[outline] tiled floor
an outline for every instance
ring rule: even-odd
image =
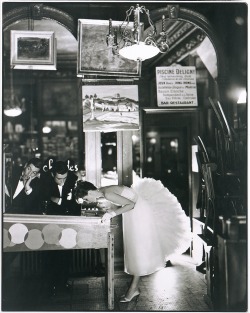
[[[211,309],[205,301],[206,285],[204,275],[195,270],[195,264],[190,257],[185,255],[171,260],[173,266],[168,267],[152,275],[143,277],[140,284],[140,288],[141,294],[137,299],[133,299],[130,303],[120,303],[119,298],[126,290],[130,281],[130,276],[120,271],[115,273],[115,306],[114,311],[200,311],[211,311]],[[13,291],[12,299],[6,299],[2,308],[5,311],[86,311],[108,311],[105,292],[105,282],[104,277],[82,277],[80,278],[71,278],[72,287],[69,292],[61,291],[54,297],[50,297],[44,292],[46,288],[38,279],[30,279],[25,282],[25,286],[19,285],[17,289]]]

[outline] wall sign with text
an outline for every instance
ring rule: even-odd
[[[193,66],[173,66],[171,67],[156,67],[157,98],[157,102],[159,107],[176,106],[185,106],[183,107],[192,106],[198,106],[197,97],[196,74],[196,68]]]

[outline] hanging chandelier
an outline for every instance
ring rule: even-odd
[[[23,98],[22,97],[21,104],[18,98],[14,93],[13,82],[13,73],[11,68],[10,75],[10,96],[4,106],[4,114],[9,117],[16,117],[22,114],[22,108],[25,104],[25,99]]]
[[[145,6],[140,6],[137,3],[136,7],[132,6],[126,12],[126,17],[118,29],[113,30],[111,18],[109,21],[109,32],[107,36],[106,40],[108,47],[112,47],[113,54],[118,54],[127,59],[136,61],[138,60],[142,61],[153,57],[160,53],[164,53],[168,51],[169,47],[167,41],[167,36],[165,16],[162,16],[162,30],[159,35],[161,35],[157,39],[157,33],[156,28],[151,19],[149,11]],[[149,25],[149,31],[144,40],[143,38],[143,25],[140,20],[140,16],[141,12],[146,14]],[[130,18],[133,13],[133,27],[131,28]],[[119,33],[120,40],[118,43],[118,31]]]
[[[9,117],[16,117],[22,114],[22,109],[20,108],[20,104],[18,100],[15,96],[12,95],[11,97],[10,104],[7,105],[4,110],[4,114]]]

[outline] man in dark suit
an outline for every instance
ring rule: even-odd
[[[47,207],[46,214],[51,215],[74,215],[76,206],[74,198],[74,189],[77,178],[77,176],[69,170],[66,162],[60,161],[56,161],[52,166],[51,171],[46,173],[43,177],[42,181],[43,189],[43,200],[47,202]],[[70,260],[72,256],[72,251],[60,250],[56,251],[48,251],[45,256],[45,267],[51,295],[55,295],[59,289],[69,289],[68,278],[69,274]]]
[[[42,165],[42,161],[38,158],[33,158],[25,164],[23,168],[19,167],[14,167],[12,171],[12,176],[10,180],[10,185],[6,186],[5,187],[6,205],[5,212],[8,213],[34,214],[39,213],[40,207],[40,178],[40,173]]]
[[[23,168],[19,166],[14,166],[12,169],[12,174],[9,178],[5,185],[5,213],[30,214],[39,214],[40,206],[39,207],[40,185],[40,172],[42,165],[42,161],[38,158],[32,158],[25,164]],[[11,273],[11,267],[13,262],[17,257],[21,258],[22,252],[7,252],[2,254],[2,281],[3,285],[6,285],[10,277]],[[11,292],[8,288],[3,290],[3,299],[7,299],[4,297],[11,297]]]
[[[75,206],[74,193],[74,188],[76,183],[77,177],[75,174],[68,170],[68,166],[67,166],[66,162],[60,161],[56,161],[53,165],[52,169],[47,174],[42,181],[43,191],[43,195],[44,201],[48,201],[47,210],[46,214],[53,215],[63,215],[68,214],[73,215]]]

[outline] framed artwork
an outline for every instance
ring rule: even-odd
[[[10,58],[11,66],[14,69],[42,70],[56,70],[56,41],[54,32],[50,31],[23,31],[11,30],[11,54]]]
[[[107,38],[110,29],[109,25],[109,21],[85,19],[78,19],[78,49],[77,72],[78,76],[89,75],[118,76],[135,77],[139,77],[141,73],[141,62],[126,59],[119,55],[114,46],[108,47]],[[117,35],[117,41],[118,45],[121,45],[121,36],[118,30],[122,22],[118,21],[112,21],[112,29],[116,31]],[[130,22],[127,29],[132,29],[134,23]],[[143,29],[143,25],[141,22],[141,26]]]
[[[77,80],[64,79],[66,80],[45,80],[40,83],[39,93],[39,98],[41,102],[43,116],[48,118],[55,117],[61,119],[71,117],[77,117],[79,110],[79,101],[78,94],[79,96]]]
[[[83,85],[82,88],[83,121],[83,131],[87,132],[90,131],[99,131],[108,132],[124,130],[139,130],[139,114],[138,91],[138,85]]]
[[[168,67],[156,67],[156,74],[157,96],[157,103],[158,107],[193,107],[198,106],[197,94],[196,70],[195,66],[170,66]]]

